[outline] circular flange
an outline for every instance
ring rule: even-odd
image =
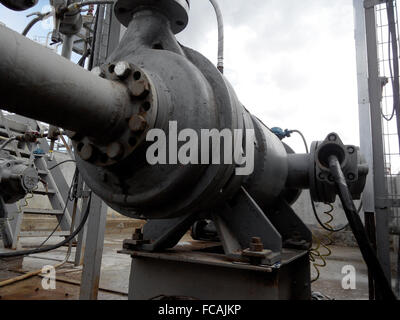
[[[188,0],[118,0],[116,3],[114,8],[115,14],[120,23],[127,27],[132,19],[133,14],[140,10],[147,8],[157,8],[157,10],[163,12],[167,16],[170,21],[171,25],[171,30],[176,34],[180,32],[185,29],[188,23],[188,13],[190,5]]]
[[[130,93],[132,100],[132,105],[125,115],[126,123],[126,129],[117,139],[106,145],[101,144],[97,141],[93,141],[90,137],[86,137],[74,134],[72,132],[68,134],[73,141],[75,149],[82,160],[83,160],[102,167],[112,165],[121,160],[127,157],[144,142],[148,130],[154,127],[156,119],[158,103],[156,90],[154,85],[143,69],[123,61],[118,61],[94,68],[92,72],[103,78],[124,83]]]

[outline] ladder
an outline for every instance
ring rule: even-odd
[[[56,160],[49,160],[46,155],[49,151],[49,145],[46,139],[40,139],[38,144],[13,142],[6,148],[12,155],[33,161],[38,171],[39,176],[44,183],[39,182],[38,188],[32,192],[35,195],[41,195],[47,197],[51,205],[51,209],[35,208],[26,207],[26,204],[33,195],[29,195],[15,204],[8,204],[0,203],[0,230],[5,248],[16,249],[20,238],[25,237],[46,237],[50,235],[53,230],[45,231],[21,231],[21,225],[24,214],[53,216],[58,220],[60,231],[54,232],[52,236],[63,237],[69,236],[71,227],[71,214],[73,211],[73,202],[67,200],[69,195],[69,186],[59,166],[50,171],[48,168],[53,167],[57,164]],[[0,135],[4,137],[8,137],[12,135],[24,133],[28,130],[40,131],[40,125],[34,120],[16,115],[7,115],[6,119],[3,115],[0,119]],[[37,146],[43,151],[44,155],[32,155],[33,149]],[[79,208],[77,206],[75,215],[80,216]]]

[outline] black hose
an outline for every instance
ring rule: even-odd
[[[323,223],[319,217],[316,209],[315,204],[312,198],[311,197],[311,193],[310,195],[311,204],[313,211],[314,215],[318,223],[321,227],[327,231],[335,233],[345,230],[348,226],[348,224],[347,224],[344,226],[337,229],[329,228]]]
[[[86,66],[85,65],[86,59],[90,54],[90,49],[87,49],[83,54],[81,58],[80,59],[77,64],[82,67]]]
[[[72,234],[63,241],[55,245],[52,245],[41,248],[30,250],[25,250],[21,251],[13,252],[0,253],[0,258],[5,258],[16,257],[34,254],[46,252],[51,251],[57,249],[66,244],[70,242],[81,230],[85,224],[89,215],[91,203],[92,195],[90,194],[87,207],[84,215],[79,226],[77,228]]]
[[[397,300],[396,296],[393,291],[389,282],[385,275],[382,267],[369,240],[362,222],[358,214],[348,187],[339,161],[337,157],[333,155],[329,157],[329,165],[331,173],[334,178],[336,187],[344,209],[347,218],[352,231],[355,237],[364,260],[369,270],[373,276],[375,282],[379,288],[383,299],[388,300]]]
[[[327,231],[336,233],[342,231],[348,227],[348,224],[338,229],[328,228],[325,223],[323,223],[319,217],[315,204],[312,198],[311,192],[309,192],[312,209],[315,217],[318,223],[323,229]],[[295,129],[293,130],[289,130],[289,134],[296,133],[302,138],[305,148],[307,155],[309,152],[309,150],[306,138],[300,130]]]
[[[70,159],[60,162],[57,164],[47,169],[49,170],[49,171],[54,169],[59,166],[65,163],[72,162],[76,163],[76,160]]]
[[[306,151],[307,155],[309,152],[309,150],[306,138],[305,137],[301,131],[296,129],[294,130],[289,130],[290,133],[297,133],[302,138]]]
[[[59,219],[58,223],[51,233],[49,234],[45,240],[41,243],[37,249],[39,249],[43,247],[46,243],[53,235],[57,230],[61,224],[61,223],[63,220],[64,219],[68,204],[71,199],[70,194],[71,196],[71,190],[72,190],[75,183],[79,174],[79,172],[77,168],[76,167],[75,171],[70,187],[68,191],[67,197],[65,202],[62,214],[60,218]]]
[[[42,18],[43,17],[39,16],[30,21],[23,31],[22,34],[22,35],[27,36],[27,35],[33,26],[38,22],[42,20]]]

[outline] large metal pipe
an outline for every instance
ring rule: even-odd
[[[113,81],[103,79],[56,54],[44,47],[3,26],[0,26],[0,37],[1,41],[0,52],[0,98],[1,108],[13,112],[45,122],[73,131],[78,131],[83,134],[100,139],[111,139],[125,128],[125,109],[131,104],[128,90],[123,84]]]

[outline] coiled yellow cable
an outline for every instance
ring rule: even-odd
[[[309,254],[310,260],[317,274],[315,278],[310,281],[312,282],[317,281],[320,277],[320,268],[326,267],[327,263],[327,257],[331,256],[332,252],[329,246],[333,244],[332,236],[334,232],[332,231],[324,235],[322,239],[313,234],[313,242],[317,245],[311,249]],[[333,230],[333,227],[329,224],[334,220],[334,216],[331,214],[334,210],[333,204],[328,203],[324,203],[330,207],[330,210],[323,212],[330,218],[324,224],[327,228]],[[326,253],[322,254],[320,250],[321,248],[325,249]]]

